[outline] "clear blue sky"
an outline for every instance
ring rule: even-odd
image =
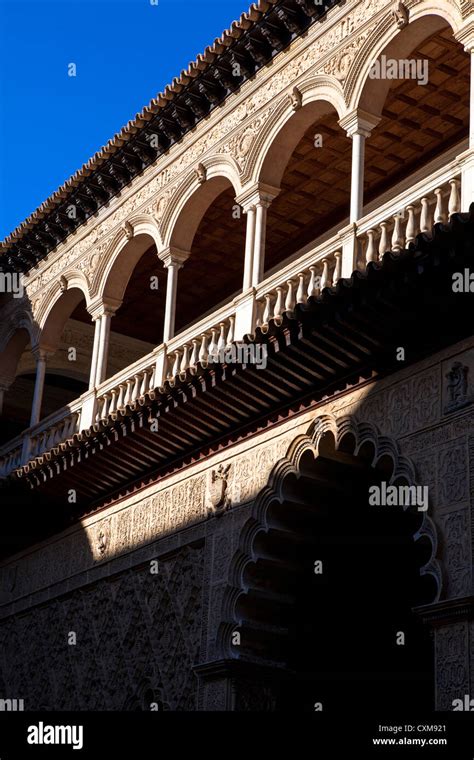
[[[251,4],[248,0],[159,0],[156,6],[146,0],[0,0],[0,240],[6,236],[132,118],[176,76]],[[68,63],[76,63],[77,77],[68,77]]]

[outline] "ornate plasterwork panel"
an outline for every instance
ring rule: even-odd
[[[99,710],[152,709],[138,697],[145,683],[149,702],[161,702],[160,709],[195,710],[197,682],[192,670],[199,653],[201,626],[201,607],[204,548],[187,546],[160,561],[158,573],[152,574],[147,566],[125,572],[46,604],[0,622],[0,678],[8,694],[19,694],[25,701],[25,710]],[[76,634],[76,644],[70,645],[69,639],[71,633]],[[34,652],[34,668],[30,666]]]

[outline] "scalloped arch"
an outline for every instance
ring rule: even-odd
[[[231,644],[231,634],[240,623],[236,610],[238,600],[247,590],[244,578],[246,567],[257,559],[254,546],[257,535],[268,530],[267,512],[272,502],[282,503],[284,499],[283,490],[285,481],[290,474],[299,475],[299,466],[302,456],[310,450],[317,459],[323,440],[329,434],[333,437],[336,451],[350,442],[350,452],[356,457],[368,443],[373,447],[374,453],[370,465],[374,468],[383,458],[390,457],[393,465],[390,480],[390,484],[402,479],[409,485],[416,485],[415,468],[410,460],[401,454],[395,440],[380,434],[372,423],[356,422],[352,416],[337,418],[330,414],[323,414],[311,423],[306,435],[299,435],[289,447],[286,456],[275,464],[267,483],[256,498],[250,515],[241,530],[239,546],[231,562],[228,578],[229,583],[222,602],[222,616],[217,639],[221,657],[235,658],[235,649]],[[438,550],[437,528],[431,518],[424,511],[421,525],[414,537],[416,541],[427,537],[431,546],[431,556],[420,571],[421,575],[429,575],[434,579],[437,591],[435,601],[439,600],[442,587],[442,575],[440,562],[437,558]]]

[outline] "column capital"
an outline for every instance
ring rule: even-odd
[[[55,351],[52,347],[44,345],[36,345],[31,348],[31,352],[36,362],[41,361],[47,361],[48,358],[54,355]]]
[[[185,251],[174,246],[169,246],[158,253],[158,258],[162,261],[165,268],[169,268],[170,266],[174,266],[180,269],[184,264],[190,255],[190,251]]]
[[[103,315],[113,316],[123,303],[123,301],[115,298],[107,298],[105,301],[103,298],[94,300],[88,308],[88,311],[93,321],[100,319]]]
[[[245,213],[253,207],[262,206],[268,208],[273,200],[278,196],[282,189],[261,182],[257,182],[243,190],[235,199],[238,204],[243,207]]]
[[[339,125],[345,130],[348,137],[351,137],[356,134],[362,135],[367,138],[369,137],[372,131],[381,121],[381,117],[377,116],[359,108],[358,107],[338,121]]]

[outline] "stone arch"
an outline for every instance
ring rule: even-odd
[[[83,297],[88,307],[91,302],[91,298],[89,281],[84,273],[79,270],[66,270],[50,287],[44,294],[40,302],[35,311],[34,319],[40,331],[42,331],[50,314],[55,307],[58,301],[62,298],[69,292],[73,292],[78,299],[77,304]],[[72,296],[68,296],[68,300],[74,300]],[[40,334],[39,339],[42,339]]]
[[[94,298],[113,302],[117,306],[123,299],[128,283],[137,264],[148,248],[154,243],[158,252],[162,246],[162,241],[156,221],[150,216],[141,215],[131,218],[123,228],[116,234],[98,265],[94,281]],[[162,267],[157,259],[157,270]]]
[[[279,187],[286,166],[295,148],[309,126],[322,116],[334,111],[340,119],[348,112],[340,83],[332,75],[320,74],[312,77],[299,84],[297,88],[300,94],[295,96],[288,93],[282,100],[254,141],[247,163],[246,177],[254,182],[260,181],[274,187]]]
[[[360,108],[376,116],[380,116],[391,82],[386,79],[369,79],[369,71],[372,64],[382,53],[390,57],[403,59],[419,44],[430,36],[449,25],[454,34],[462,21],[456,6],[447,3],[429,1],[409,8],[409,22],[403,29],[398,29],[392,17],[388,13],[371,32],[357,53],[344,85],[344,95],[351,109]]]
[[[193,239],[201,221],[207,210],[220,194],[232,186],[236,197],[241,193],[241,183],[239,171],[236,162],[229,156],[218,155],[205,158],[200,165],[191,172],[177,187],[171,197],[161,221],[162,238],[165,249],[173,247],[186,252],[190,251]]]
[[[32,342],[32,333],[26,320],[24,320],[14,325],[5,336],[0,347],[0,363],[1,367],[0,382],[3,386],[9,387],[13,383],[21,357],[28,344]]]
[[[300,435],[290,446],[286,456],[275,465],[267,483],[255,500],[250,516],[241,530],[239,547],[230,564],[227,589],[224,594],[221,610],[221,623],[217,632],[217,651],[220,658],[246,663],[253,660],[231,643],[235,631],[246,625],[245,606],[249,590],[252,591],[252,574],[258,562],[275,564],[268,549],[268,537],[281,516],[284,504],[292,506],[291,495],[297,493],[299,479],[307,477],[309,461],[313,468],[321,457],[337,454],[341,466],[355,460],[376,474],[383,473],[383,478],[392,485],[416,485],[416,474],[412,462],[401,454],[395,440],[380,434],[374,425],[355,421],[352,416],[337,418],[330,414],[323,414],[312,423],[306,435]],[[434,602],[439,600],[442,587],[441,567],[438,558],[437,530],[427,512],[411,513],[406,508],[397,514],[409,523],[412,540],[423,556],[419,571],[425,594]],[[256,662],[260,666],[273,667],[271,633],[266,631],[265,657],[269,662]],[[299,518],[298,514],[290,516],[290,520]],[[313,499],[317,503],[318,497],[316,491]],[[314,514],[317,509],[313,504],[311,510]],[[264,593],[263,603],[268,603]]]
[[[52,352],[58,348],[63,330],[68,319],[80,302],[84,299],[88,307],[90,303],[90,298],[81,278],[76,278],[67,281],[68,286],[66,290],[60,282],[56,282],[44,299],[37,320],[40,331],[38,342],[39,347]],[[74,287],[69,287],[70,282],[75,282]]]
[[[18,330],[25,330],[28,335],[29,342],[33,344],[37,341],[39,331],[33,319],[30,311],[26,309],[23,305],[12,312],[2,328],[0,339],[0,353],[6,349],[11,339]]]

